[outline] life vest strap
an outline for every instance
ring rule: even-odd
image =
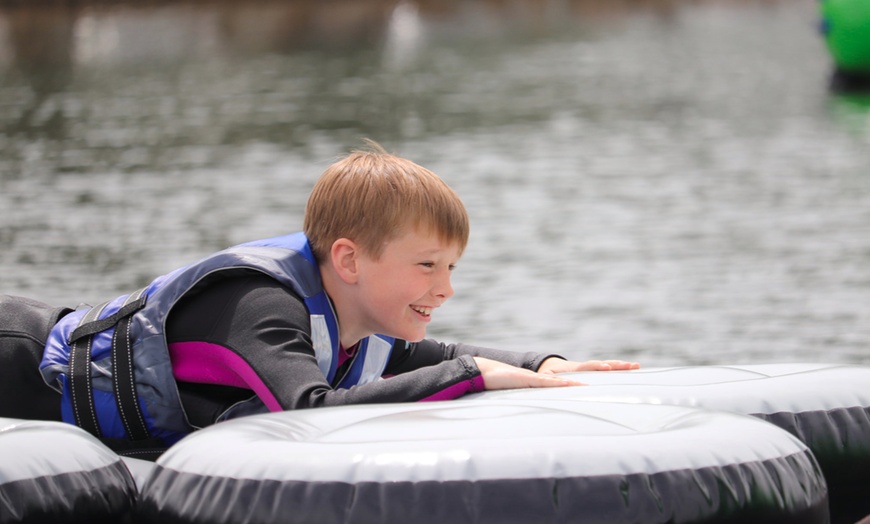
[[[131,318],[133,313],[145,305],[146,294],[144,288],[135,292],[128,297],[129,303],[120,309],[133,305],[139,306],[119,320],[114,332],[112,344],[113,378],[113,385],[114,395],[120,415],[129,436],[133,440],[143,440],[151,436],[141,411],[135,386],[133,362],[133,351],[130,333]]]
[[[102,437],[97,418],[93,399],[91,374],[90,374],[92,335],[83,340],[79,339],[70,342],[69,375],[72,408],[74,418],[77,425],[97,437]],[[80,320],[80,327],[97,319],[102,311],[108,304],[108,302],[92,308]]]
[[[122,306],[117,312],[102,319],[97,318],[109,303],[104,303],[88,311],[70,337],[70,386],[74,417],[77,425],[99,438],[102,436],[96,414],[92,392],[92,379],[90,371],[91,357],[91,347],[94,335],[102,331],[115,327],[111,350],[113,391],[120,417],[131,440],[143,440],[151,437],[140,408],[136,391],[133,369],[132,344],[129,331],[132,315],[144,306],[147,299],[144,288],[129,295]]]
[[[147,298],[144,294],[144,289],[130,295],[124,305],[117,312],[102,319],[90,319],[86,322],[84,317],[78,327],[72,332],[69,342],[71,344],[86,336],[91,336],[95,334],[109,329],[117,324],[120,320],[133,314],[144,306]],[[138,295],[131,301],[129,298]]]

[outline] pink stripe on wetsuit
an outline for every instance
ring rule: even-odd
[[[221,345],[198,341],[176,342],[168,344],[174,377],[179,381],[230,386],[250,389],[261,399],[270,411],[283,411],[277,399],[253,368],[237,353]],[[483,377],[478,375],[473,378],[450,386],[419,401],[437,401],[452,400],[472,392],[485,390]],[[356,346],[348,350],[340,347],[339,356],[339,366],[355,354]]]
[[[423,401],[439,401],[452,400],[460,397],[468,393],[485,391],[485,385],[482,375],[477,375],[472,379],[454,384],[435,394],[420,400]]]
[[[276,398],[250,365],[241,357],[229,349],[219,345],[205,342],[175,342],[168,345],[174,376],[177,380],[189,382],[233,386],[252,390],[264,403],[270,411],[281,411],[282,409]]]
[[[482,376],[478,375],[472,379],[455,384],[444,389],[428,397],[418,400],[422,402],[427,401],[443,401],[456,399],[468,393],[485,390],[484,383]],[[355,354],[357,346],[356,345],[349,349],[346,349],[340,345],[338,366],[341,366],[344,362]]]

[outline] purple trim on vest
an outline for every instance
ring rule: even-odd
[[[195,341],[193,342],[175,342],[168,345],[174,375],[177,380],[188,382],[221,385],[238,387],[252,390],[263,402],[270,411],[283,411],[275,396],[253,369],[241,356],[226,347],[206,342]]]
[[[481,392],[485,390],[485,384],[482,375],[478,375],[471,379],[455,384],[430,396],[420,400],[420,402],[437,401],[453,400],[462,396],[468,393],[477,392]]]
[[[342,345],[339,345],[338,357],[338,361],[337,368],[341,366],[345,361],[354,356],[360,344],[356,344],[349,349],[345,349]]]

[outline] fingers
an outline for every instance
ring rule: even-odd
[[[498,389],[535,388],[559,387],[578,386],[584,386],[585,384],[581,382],[556,375],[535,373],[528,370],[516,368],[519,372],[510,377],[503,377],[510,381],[505,383]]]
[[[636,362],[631,362],[620,360],[605,360],[601,361],[591,361],[587,363],[591,365],[591,370],[603,371],[612,370],[623,370],[638,369],[640,368],[640,364]]]
[[[528,385],[525,387],[557,387],[580,386],[584,386],[588,384],[571,379],[565,378],[555,375],[532,373],[535,377],[535,382]]]
[[[528,374],[524,373],[523,375],[529,379],[524,387],[531,388],[556,388],[570,386],[585,386],[586,384],[563,376],[541,373],[529,372]]]
[[[610,366],[610,370],[625,370],[640,369],[641,365],[637,362],[631,362],[619,360],[607,360],[603,362]]]
[[[625,370],[640,369],[640,364],[636,362],[631,362],[620,360],[593,360],[584,362],[568,361],[557,358],[549,358],[542,363],[538,370],[539,373],[548,374],[587,371],[602,371]]]
[[[629,362],[621,360],[594,360],[575,364],[577,364],[575,371],[602,371],[623,370],[640,369],[640,364],[636,362]]]
[[[482,376],[487,390],[530,388],[578,386],[586,384],[568,378],[552,374],[538,373],[499,362],[479,357],[474,357]]]
[[[583,362],[566,361],[560,358],[549,358],[542,363],[537,372],[532,371],[481,357],[474,357],[483,378],[486,389],[507,389],[578,386],[587,384],[564,377],[563,373],[586,371],[607,371],[640,369],[640,363],[620,360],[595,360]]]

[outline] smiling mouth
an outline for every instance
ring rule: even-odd
[[[414,306],[412,304],[411,309],[413,310],[421,315],[425,317],[430,317],[433,309],[432,307]]]

